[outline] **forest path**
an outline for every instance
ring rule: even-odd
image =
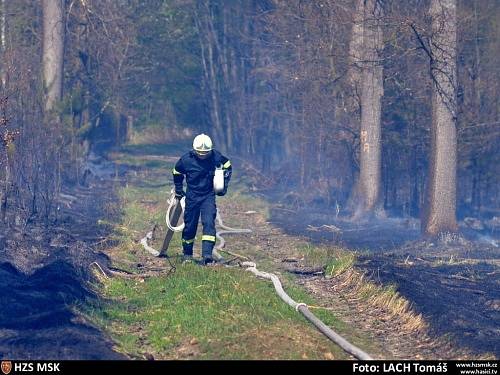
[[[317,303],[312,309],[332,311],[343,323],[340,333],[345,334],[347,339],[356,336],[358,345],[376,358],[383,359],[446,359],[491,358],[495,349],[487,343],[485,351],[469,345],[462,345],[446,329],[439,331],[435,329],[432,315],[419,315],[421,307],[396,285],[397,294],[392,287],[377,287],[381,280],[362,275],[368,268],[366,258],[360,256],[355,266],[349,266],[339,273],[334,272],[334,266],[341,266],[354,250],[338,244],[334,239],[331,226],[322,228],[328,231],[322,241],[308,237],[308,232],[316,234],[322,230],[318,222],[306,223],[303,215],[274,202],[251,194],[246,177],[241,172],[236,161],[234,178],[228,196],[218,199],[217,203],[225,224],[237,228],[250,228],[254,231],[249,235],[226,236],[226,249],[247,256],[258,263],[260,269],[277,273],[285,281],[285,287],[294,285],[303,288]],[[156,152],[135,153],[144,163],[129,174],[128,183],[169,191],[171,184],[169,170],[179,155],[166,152],[160,156],[160,149]],[[161,194],[151,198],[138,197],[135,201],[142,209],[152,212],[149,221],[141,224],[145,231],[159,224],[155,245],[159,247],[163,238],[162,230],[163,225],[162,219],[166,196]],[[133,244],[133,263],[125,260],[123,250],[115,249],[110,255],[115,261],[138,266],[133,272],[145,272],[168,268],[167,261],[153,257]],[[186,344],[175,350],[172,358],[197,358],[199,348],[195,349]],[[138,159],[130,159],[127,153],[115,156],[118,162],[129,165],[136,163]],[[180,252],[178,234],[174,238],[169,253],[174,256]],[[276,220],[276,210],[286,213],[287,221]],[[139,336],[138,343],[147,343],[149,339],[140,332],[133,332]],[[133,231],[136,245],[145,233]],[[134,350],[154,350],[149,344]],[[425,285],[426,292],[433,293],[429,285]],[[413,304],[410,309],[405,304],[407,299]],[[392,249],[401,248],[401,243],[397,243]],[[296,230],[296,225],[301,225],[303,230]],[[395,232],[389,226],[387,233]],[[195,244],[195,256],[199,250]],[[276,341],[272,346],[280,348]],[[282,358],[278,352],[274,358]],[[406,228],[411,232],[416,233],[412,228]],[[357,238],[353,230],[352,238]],[[408,237],[404,233],[400,239]],[[435,304],[432,299],[427,303]],[[357,232],[359,236],[367,235]],[[368,258],[373,261],[377,258]]]

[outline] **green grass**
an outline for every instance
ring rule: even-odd
[[[105,282],[104,295],[109,302],[105,303],[100,313],[94,312],[94,318],[102,323],[113,322],[123,329],[123,333],[119,333],[114,336],[124,350],[138,355],[142,349],[137,347],[139,336],[151,352],[158,353],[172,353],[189,339],[197,341],[200,351],[199,358],[265,358],[265,353],[259,351],[253,336],[267,337],[270,332],[280,335],[290,334],[289,329],[295,330],[294,334],[306,341],[318,341],[317,333],[309,327],[303,318],[277,297],[271,283],[260,280],[256,280],[254,276],[239,269],[223,269],[205,268],[190,264],[180,266],[174,274],[167,278],[152,278],[143,282],[115,279]],[[324,351],[316,352],[314,347],[308,348],[307,344],[302,347],[298,345],[292,350],[278,353],[280,358],[301,358],[305,353],[308,358],[323,358]],[[287,290],[292,297],[299,301],[314,304],[313,300],[298,288],[288,286]],[[318,316],[331,326],[342,325],[329,311],[317,311]],[[341,355],[337,348],[325,341],[321,344],[325,350]],[[134,338],[126,326],[141,327],[141,333]],[[220,353],[221,343],[235,347],[231,352]],[[219,345],[210,345],[215,341],[219,341]]]
[[[278,298],[270,281],[261,280],[240,268],[211,267],[207,268],[192,264],[177,265],[177,271],[168,277],[154,277],[143,279],[127,279],[115,278],[102,280],[102,284],[95,286],[104,299],[89,308],[86,314],[115,339],[119,351],[126,353],[133,358],[144,358],[144,353],[151,353],[158,359],[186,358],[207,359],[304,359],[347,358],[337,346],[330,342],[299,314]],[[115,265],[130,271],[137,271],[130,265],[138,262],[148,263],[147,255],[137,242],[155,223],[164,225],[164,216],[167,196],[170,190],[170,168],[160,164],[147,163],[148,156],[156,152],[175,154],[177,147],[145,145],[124,147],[121,151],[113,154],[114,159],[124,164],[143,167],[138,174],[129,178],[129,183],[119,191],[121,214],[118,220],[102,224],[114,227],[114,238],[119,240],[118,245],[109,251]],[[243,208],[248,207],[261,213],[268,214],[266,201],[247,196],[241,182],[235,177],[228,199],[237,199]],[[319,304],[301,288],[293,283],[293,276],[287,275],[282,279],[286,290],[296,301],[314,305]],[[319,309],[314,313],[329,326],[342,330],[347,328],[331,311]],[[180,253],[180,234],[176,233],[169,250],[170,255]],[[272,261],[264,261],[258,268],[271,271]],[[158,248],[163,236],[161,232],[154,247]],[[241,223],[230,223],[236,227]],[[166,185],[159,188],[154,185]]]
[[[335,277],[352,268],[356,260],[356,255],[352,253],[348,253],[344,252],[339,254],[335,257],[327,262],[325,273],[326,277]]]

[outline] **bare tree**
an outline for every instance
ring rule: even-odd
[[[433,84],[432,103],[431,152],[429,167],[429,178],[426,210],[422,224],[423,231],[426,235],[435,236],[440,233],[449,231],[453,232],[457,230],[456,215],[456,179],[457,157],[457,136],[456,131],[457,109],[457,75],[456,70],[457,32],[456,0],[432,0],[430,6],[430,13],[432,20],[432,35],[430,41],[430,71]]]
[[[63,16],[64,10],[64,0],[43,0],[42,4],[43,18],[43,55],[42,59],[44,87],[45,93],[45,110],[48,111],[52,110],[57,102],[61,100],[62,96],[63,74],[64,42],[64,20]]]

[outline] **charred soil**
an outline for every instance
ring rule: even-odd
[[[0,307],[0,357],[12,359],[119,359],[124,357],[113,350],[113,344],[108,337],[82,317],[78,309],[96,297],[92,291],[89,282],[92,277],[91,264],[97,261],[105,266],[108,262],[107,257],[98,250],[104,245],[107,233],[106,228],[97,224],[98,219],[107,215],[106,208],[113,199],[113,180],[94,179],[88,187],[66,188],[60,199],[57,219],[48,226],[37,222],[2,229],[3,245],[0,251],[0,293],[2,300]]]
[[[400,320],[397,315],[382,316],[380,308],[374,309],[352,295],[352,284],[340,278],[326,279],[321,277],[305,278],[303,282],[316,293],[337,301],[336,306],[343,306],[358,313],[350,316],[355,323],[370,326],[388,343],[387,347],[396,357],[409,358],[488,358],[500,356],[500,337],[498,329],[500,322],[500,282],[499,275],[500,255],[497,247],[484,241],[478,241],[479,236],[475,236],[470,231],[457,235],[450,235],[434,241],[419,239],[418,221],[408,219],[386,219],[361,223],[355,223],[335,218],[335,214],[313,209],[300,210],[278,205],[271,213],[271,222],[283,229],[285,233],[299,234],[315,243],[339,245],[358,254],[354,269],[362,275],[364,279],[383,286],[393,286],[398,293],[410,302],[412,312],[423,317],[426,326],[405,336],[404,330],[399,330]],[[400,344],[391,348],[390,341]]]

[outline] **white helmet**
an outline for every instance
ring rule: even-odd
[[[213,146],[212,141],[209,136],[208,136],[204,134],[200,134],[194,138],[193,144],[193,148],[197,155],[201,157],[207,156],[211,151]]]

